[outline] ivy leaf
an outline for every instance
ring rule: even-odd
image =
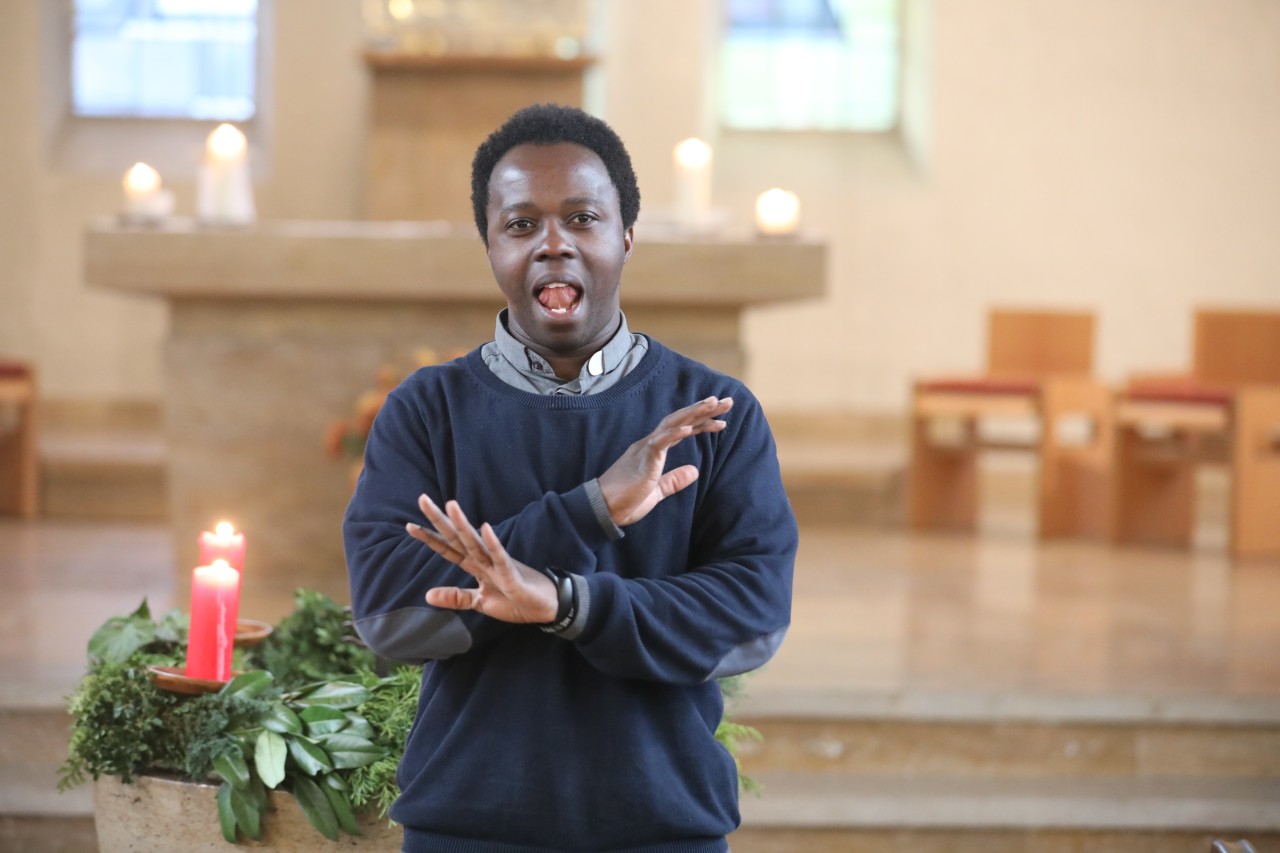
[[[230,752],[221,754],[214,758],[213,763],[215,771],[235,789],[248,788],[250,777],[249,769],[243,756],[238,752]]]
[[[345,712],[336,708],[325,705],[314,705],[304,708],[300,715],[301,720],[306,724],[308,734],[314,737],[337,732],[347,727],[349,719]]]
[[[97,658],[112,664],[123,663],[135,652],[156,639],[156,626],[151,620],[147,604],[144,598],[142,605],[132,614],[126,617],[113,617],[101,626],[92,636],[88,645],[88,653],[91,658]]]
[[[224,839],[233,844],[237,843],[237,821],[231,805],[231,795],[232,789],[229,782],[224,781],[220,786],[216,796],[217,810],[221,831]]]
[[[304,777],[295,780],[293,792],[306,816],[313,826],[326,837],[336,841],[338,837],[338,819],[329,800],[313,780]]]
[[[329,802],[342,829],[351,835],[363,835],[354,814],[352,806],[346,793],[327,784],[319,786]],[[325,780],[336,777],[330,774],[324,777]]]
[[[295,737],[289,737],[287,741],[289,753],[307,775],[312,776],[321,771],[330,771],[334,768],[331,760],[324,750],[314,743],[303,738]]]
[[[238,826],[252,839],[257,839],[261,837],[261,815],[258,804],[255,800],[251,792],[232,787],[229,797],[231,809],[235,817]]]
[[[325,705],[337,708],[353,708],[363,703],[369,697],[369,691],[361,685],[348,682],[335,681],[321,684],[303,693],[295,700],[297,704],[305,706]]]
[[[324,738],[322,742],[336,769],[347,769],[364,766],[378,760],[385,754],[383,749],[366,739],[344,733],[338,733]]]
[[[256,743],[254,760],[258,775],[267,787],[274,788],[284,779],[287,747],[283,737],[278,733],[265,729],[259,736]]]
[[[156,635],[157,639],[174,643],[180,643],[186,640],[189,630],[189,615],[177,609],[172,609],[163,614],[157,625]]]
[[[220,694],[226,696],[241,695],[247,698],[256,698],[266,691],[272,684],[273,680],[271,673],[263,670],[256,670],[243,673],[233,679],[221,688]]]
[[[281,704],[272,704],[266,716],[261,719],[261,724],[265,729],[282,734],[301,734],[303,730],[303,725],[297,714],[289,708]]]

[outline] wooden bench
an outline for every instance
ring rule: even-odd
[[[35,372],[33,367],[23,362],[0,359],[0,514],[9,514],[29,518],[35,517],[39,508],[39,476],[36,441],[37,397]]]
[[[1195,313],[1193,366],[1188,374],[1131,377],[1117,399],[1115,426],[1112,536],[1116,542],[1191,546],[1195,515],[1195,473],[1201,464],[1225,465],[1230,471],[1228,547],[1234,557],[1280,554],[1280,312],[1202,309]]]
[[[912,447],[908,478],[908,522],[915,529],[973,530],[977,524],[978,462],[983,449],[1021,449],[1036,453],[1038,460],[1037,509],[1038,533],[1041,538],[1076,536],[1105,537],[1107,530],[1107,467],[1110,456],[1109,395],[1104,385],[1093,378],[1094,315],[1080,312],[993,310],[988,317],[987,370],[979,376],[930,378],[915,382],[912,399]],[[984,438],[980,430],[982,420],[994,418],[1032,420],[1038,435],[1031,441],[1014,443]],[[939,420],[958,426],[948,442],[940,442],[936,433]]]

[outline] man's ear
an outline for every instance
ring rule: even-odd
[[[634,239],[634,227],[629,227],[624,233],[624,246],[625,250],[624,255],[624,264],[628,261],[631,255]]]

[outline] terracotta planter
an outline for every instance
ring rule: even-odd
[[[132,784],[123,784],[118,777],[103,776],[95,784],[94,798],[95,822],[100,853],[198,853],[234,851],[240,849],[264,849],[302,853],[351,850],[400,852],[403,834],[401,828],[388,826],[388,821],[363,817],[360,822],[364,834],[358,837],[342,834],[336,842],[323,837],[307,820],[296,800],[285,792],[270,793],[272,810],[263,817],[263,837],[257,841],[245,840],[235,846],[225,841],[220,833],[215,798],[217,787],[156,776],[141,776]]]

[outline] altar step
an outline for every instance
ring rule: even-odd
[[[1111,853],[1208,853],[1212,840],[1249,838],[1258,850],[1280,850],[1280,701],[1132,700],[1101,697],[1083,699],[952,696],[902,701],[901,697],[866,697],[852,705],[842,701],[740,717],[763,732],[764,742],[745,745],[742,770],[762,786],[761,794],[742,797],[743,826],[732,838],[734,853],[859,853],[863,851],[1059,853],[1096,850]]]
[[[743,770],[763,787],[742,797],[743,826],[732,838],[734,853],[859,853],[863,851],[1071,853],[1097,850],[1109,853],[1208,853],[1212,839],[1249,839],[1259,851],[1280,850],[1280,700],[1164,700],[1093,697],[1079,699],[960,696],[913,698],[869,696],[853,700],[830,698],[752,702],[737,717],[761,729],[765,741],[743,745]],[[57,769],[65,758],[69,720],[60,701],[25,702],[8,693],[8,707],[0,707],[0,850],[94,852],[90,786],[56,794]]]

